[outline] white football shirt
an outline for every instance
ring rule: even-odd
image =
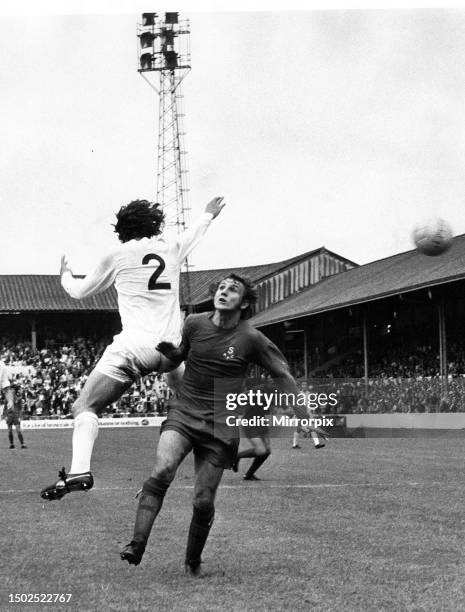
[[[62,286],[71,297],[81,299],[102,292],[114,283],[118,297],[118,304],[122,325],[122,336],[129,336],[132,341],[151,344],[164,340],[177,344],[181,341],[181,318],[179,298],[179,280],[182,263],[204,235],[213,217],[211,213],[203,213],[191,227],[178,237],[174,232],[167,231],[156,237],[133,240],[123,243],[100,260],[94,271],[83,279],[76,278],[68,271],[62,275]]]

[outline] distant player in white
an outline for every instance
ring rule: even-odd
[[[302,380],[300,393],[305,395],[306,399],[307,411],[309,418],[315,418],[315,409],[310,406],[309,396],[311,396],[311,393],[308,387],[308,383]],[[310,435],[316,449],[324,448],[325,444],[324,440],[321,435],[321,433],[319,437],[317,431],[311,429]],[[293,436],[293,440],[292,449],[300,449],[299,440],[299,433],[305,433],[303,429],[299,425],[294,429]]]
[[[137,378],[151,372],[168,372],[175,366],[155,348],[161,340],[178,345],[181,340],[181,316],[179,300],[179,281],[182,262],[202,238],[210,223],[220,212],[224,205],[222,196],[210,201],[204,212],[194,224],[180,236],[161,233],[164,216],[158,205],[144,200],[136,200],[121,208],[117,215],[115,230],[122,244],[103,257],[93,272],[83,279],[74,278],[65,257],[62,258],[60,271],[62,286],[72,298],[81,299],[104,291],[114,283],[117,293],[122,326],[122,332],[115,337],[90,375],[73,407],[74,427],[72,444],[73,454],[69,475],[62,468],[58,481],[42,490],[41,497],[48,500],[59,499],[71,491],[88,490],[94,485],[90,465],[93,446],[98,434],[98,412],[118,399]]]

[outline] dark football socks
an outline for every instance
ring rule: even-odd
[[[150,534],[154,521],[160,510],[167,490],[170,484],[156,478],[150,477],[143,485],[136,516],[133,540],[145,546]]]
[[[249,478],[255,474],[255,473],[259,468],[267,459],[270,455],[269,451],[268,453],[258,456],[255,457],[254,460],[251,465],[247,471],[245,475],[245,478]]]
[[[8,438],[11,446],[12,445],[14,444],[14,438],[13,433],[12,431],[8,431]]]
[[[194,506],[193,513],[189,529],[185,563],[194,567],[200,565],[202,553],[212,525],[214,516],[214,507],[202,510]]]
[[[17,433],[19,441],[22,446],[24,445],[24,439],[22,433],[18,432]]]

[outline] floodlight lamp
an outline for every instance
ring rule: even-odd
[[[166,28],[161,28],[160,38],[161,40],[161,45],[167,47],[171,46],[172,48],[174,44],[174,38],[175,34],[173,30],[170,30]]]
[[[142,24],[144,27],[149,26],[153,26],[155,25],[155,21],[157,14],[155,13],[143,13],[142,16]]]
[[[166,12],[165,15],[165,22],[168,24],[177,24],[178,22],[178,17],[179,13],[177,12]]]
[[[152,54],[150,53],[145,53],[140,56],[140,69],[145,70],[151,69],[152,65]]]
[[[152,47],[155,36],[152,32],[146,31],[139,36],[140,40],[141,48],[146,49],[144,48]]]
[[[174,51],[166,51],[164,54],[166,67],[172,69],[176,68],[178,65],[177,57],[178,59],[177,53]]]

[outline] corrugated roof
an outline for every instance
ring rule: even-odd
[[[0,310],[5,312],[22,311],[117,311],[117,296],[114,286],[98,295],[80,300],[70,298],[62,288],[58,275],[0,275]],[[241,275],[249,277],[252,281],[256,282],[298,261],[320,252],[332,253],[323,247],[283,261],[255,266],[194,271],[190,272],[191,304],[199,304],[209,300],[209,287],[211,283],[219,281],[229,272],[234,271]],[[181,274],[181,283],[186,283],[185,274]]]
[[[446,253],[437,257],[427,257],[413,250],[360,266],[327,278],[307,289],[257,314],[251,321],[255,326],[262,326],[292,318],[325,311],[380,298],[437,284],[465,278],[465,234],[455,238],[452,248]],[[77,300],[69,297],[62,288],[58,275],[0,275],[0,311],[117,311],[116,291],[113,287],[94,297]],[[193,271],[190,277],[192,304],[199,304],[209,299],[208,290],[211,283],[219,280],[227,273],[233,270],[257,282],[296,262],[320,251],[331,252],[321,248],[281,262],[254,266]]]
[[[314,314],[381,298],[430,286],[465,278],[465,234],[456,237],[450,250],[438,257],[424,256],[415,249],[354,268],[326,278],[318,283],[254,316],[249,322],[258,327],[294,318]]]
[[[0,275],[0,311],[81,311],[85,310],[96,311],[117,311],[116,290],[112,287],[99,295],[79,300],[74,299],[68,296],[61,286],[59,275]]]
[[[58,275],[0,275],[0,311],[12,312],[13,311],[117,311],[117,296],[114,286],[98,295],[80,300],[70,298],[62,288]],[[287,260],[269,264],[234,268],[192,271],[190,274],[191,304],[199,304],[209,299],[209,287],[211,283],[221,280],[227,273],[233,270],[242,275],[249,277],[255,282],[272,274],[278,270],[324,249],[320,248]],[[181,274],[181,283],[186,283],[185,274]]]
[[[190,271],[189,277],[190,293],[191,297],[190,304],[200,304],[210,299],[209,292],[209,288],[212,283],[220,281],[227,274],[233,271],[242,276],[248,277],[254,282],[268,275],[271,268],[274,264],[269,264],[256,266],[206,270]],[[183,293],[187,291],[187,285],[185,273],[181,274],[181,284]]]
[[[190,288],[191,298],[190,303],[196,305],[206,302],[210,299],[209,292],[209,287],[212,283],[217,282],[224,278],[227,273],[234,272],[240,275],[251,279],[255,283],[275,274],[281,270],[285,269],[302,260],[305,260],[320,253],[325,253],[333,256],[354,266],[358,265],[357,264],[328,250],[324,247],[320,247],[289,259],[273,263],[253,266],[193,271],[190,272]],[[181,282],[185,283],[184,273],[181,278]],[[183,283],[183,290],[187,286]]]

